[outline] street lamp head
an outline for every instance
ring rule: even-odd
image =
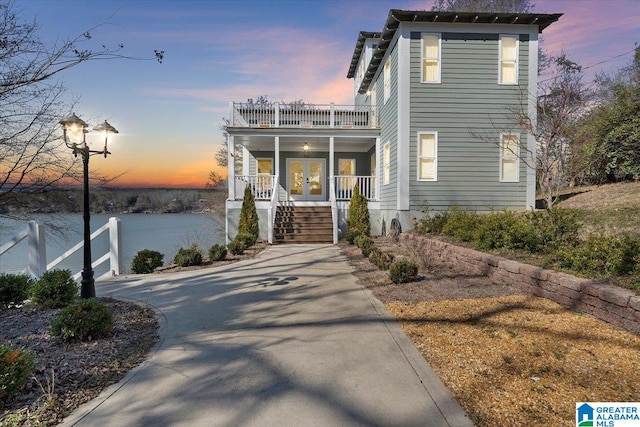
[[[104,122],[99,124],[100,125],[95,126],[93,130],[97,132],[101,132],[106,136],[109,134],[115,134],[119,133],[117,129],[110,124],[105,120]]]
[[[118,133],[118,130],[106,121],[106,120],[103,122],[96,126],[93,130],[101,133],[104,137],[104,147],[103,152],[105,159],[109,153],[110,154],[107,148],[108,141],[109,135]]]
[[[88,125],[74,113],[72,113],[64,118],[59,122],[63,127],[63,131],[65,139],[65,143],[68,141],[73,144],[79,144],[84,142],[84,135],[87,131]]]

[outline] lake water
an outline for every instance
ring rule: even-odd
[[[121,215],[91,214],[91,232],[106,224],[111,216],[121,219],[123,261],[124,273],[129,273],[132,259],[141,249],[152,249],[163,253],[165,264],[171,263],[179,248],[188,247],[195,243],[206,253],[212,244],[224,244],[224,218],[214,214],[127,214]],[[45,230],[46,240],[47,264],[82,240],[83,224],[82,214],[70,214],[68,215],[45,216],[35,217],[39,221],[47,220],[64,230],[63,236],[48,229]],[[0,273],[18,273],[26,269],[28,262],[28,247],[26,239],[0,257]],[[0,218],[0,245],[6,243],[17,233],[27,227],[25,222],[18,222]],[[92,257],[94,261],[106,253],[109,247],[108,230],[92,241]],[[54,268],[59,269],[69,269],[74,274],[83,268],[83,252],[81,248],[72,256]],[[95,277],[97,278],[109,271],[109,262],[95,268]]]

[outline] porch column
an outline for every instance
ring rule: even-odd
[[[380,199],[380,188],[382,184],[381,178],[384,174],[381,168],[381,164],[380,137],[376,137],[375,148],[375,157],[376,155],[375,164],[375,196],[377,201],[381,200]]]
[[[275,135],[274,140],[274,169],[273,174],[279,176],[280,174],[280,137]],[[279,183],[277,183],[277,188],[279,188]]]
[[[335,143],[334,138],[332,135],[329,139],[329,150],[330,148],[329,157],[329,176],[332,181],[334,178],[334,141]]]
[[[234,157],[235,145],[234,136],[230,135],[228,136],[227,147],[228,151],[227,168],[228,175],[227,178],[228,184],[229,200],[235,200],[235,155]]]
[[[242,168],[243,170],[242,174],[246,176],[250,175],[250,154],[249,150],[245,147],[243,146],[242,151],[243,155],[243,159]]]

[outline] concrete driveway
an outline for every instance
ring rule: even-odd
[[[130,276],[97,283],[97,295],[140,301],[154,307],[161,319],[161,341],[145,363],[66,419],[64,425],[115,426],[471,426],[469,419],[384,307],[365,289],[357,284],[350,267],[335,245],[283,245],[269,248],[253,259],[221,267],[160,275]]]

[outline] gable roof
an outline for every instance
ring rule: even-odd
[[[385,56],[388,48],[401,22],[417,22],[469,24],[495,24],[510,25],[514,24],[537,25],[539,33],[560,18],[562,14],[511,13],[491,13],[457,12],[417,11],[391,9],[382,31],[378,33],[361,32],[353,56],[347,78],[353,78],[355,74],[355,69],[363,48],[364,40],[360,41],[362,34],[370,34],[372,38],[376,34],[380,34],[380,40],[366,71],[358,92],[365,93],[377,71],[378,67]]]

